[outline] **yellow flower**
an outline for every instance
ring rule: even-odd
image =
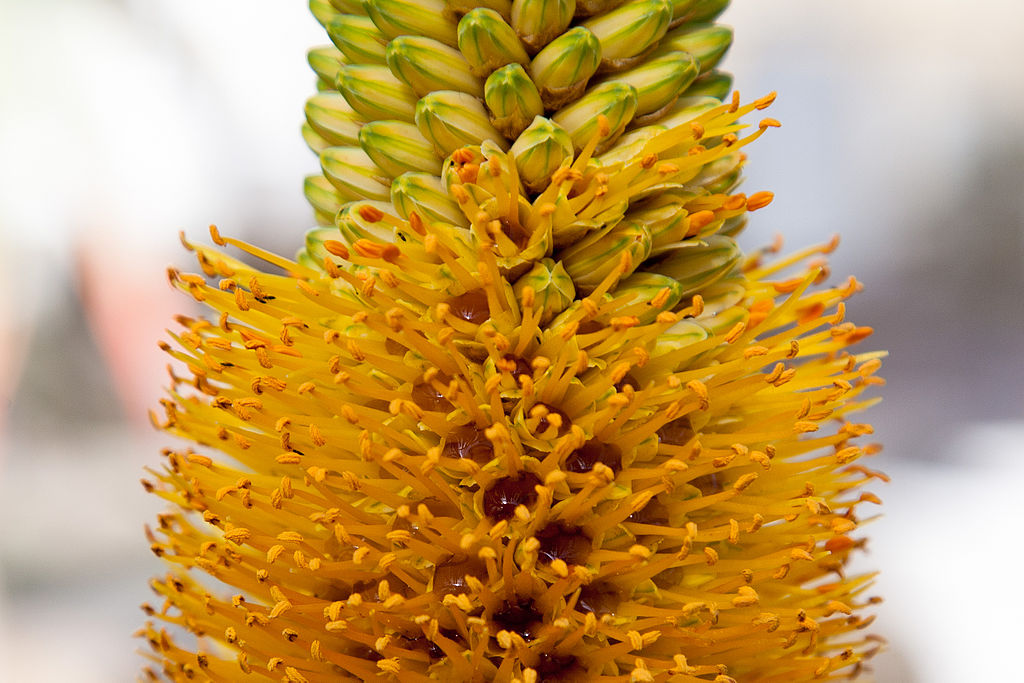
[[[823,261],[836,241],[783,258],[741,252],[733,237],[771,194],[735,192],[745,146],[778,123],[765,118],[748,134],[739,119],[771,105],[772,95],[742,106],[739,99],[658,103],[661,122],[628,128],[646,87],[608,79],[523,132],[531,141],[517,146],[492,129],[481,101],[459,91],[414,92],[400,74],[414,73],[419,88],[431,76],[407,49],[394,76],[379,82],[343,64],[336,80],[348,106],[324,92],[314,98],[307,138],[333,164],[306,186],[322,223],[293,261],[210,231],[215,246],[192,244],[202,274],[169,273],[172,283],[215,312],[209,319],[185,318],[164,348],[179,364],[157,425],[197,447],[165,451],[166,463],[143,484],[172,505],[148,537],[170,570],[151,585],[163,603],[146,606],[153,677],[175,680],[394,681],[797,681],[854,675],[877,646],[867,634],[870,576],[849,576],[843,568],[862,539],[863,505],[879,501],[861,486],[879,475],[859,462],[878,448],[858,442],[872,427],[850,421],[850,414],[867,406],[882,354],[847,350],[871,332],[844,320],[844,302],[860,285],[827,286]],[[417,47],[454,60],[454,45],[476,56],[472,69],[500,70],[503,55],[537,53],[566,29],[565,3],[538,2],[557,22],[527,21],[531,2],[449,3],[368,0],[368,20],[337,21],[337,14],[361,15],[361,4],[312,2],[335,41],[367,40],[344,53],[381,60],[404,30],[426,36]],[[586,23],[607,48],[602,67],[632,74],[661,37],[683,43],[714,2],[586,2]],[[444,165],[438,177],[420,162],[430,144]],[[225,253],[228,245],[265,261],[261,270]],[[481,47],[488,26],[498,26],[500,50]],[[328,140],[343,129],[370,149],[358,156],[351,140]],[[320,78],[330,71],[330,52],[315,52]],[[503,89],[529,78],[518,68]],[[668,53],[695,64],[674,42]],[[530,40],[509,46],[520,28]],[[388,140],[403,125],[410,134]]]

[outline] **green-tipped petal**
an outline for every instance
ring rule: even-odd
[[[733,239],[719,235],[712,235],[699,242],[683,242],[660,259],[645,264],[645,270],[656,272],[669,276],[679,282],[683,289],[683,296],[694,294],[727,274],[738,262],[741,256],[741,251]]]
[[[731,74],[722,71],[712,70],[698,77],[687,89],[685,93],[686,97],[713,97],[723,102],[732,89],[733,79]]]
[[[672,3],[668,0],[635,0],[610,12],[588,20],[582,24],[596,35],[601,45],[603,63],[613,68],[620,68],[631,65],[632,61],[659,41],[665,34],[672,16]]]
[[[414,121],[417,97],[411,88],[397,79],[385,65],[345,65],[339,70],[337,82],[338,90],[354,110],[368,121],[383,119],[387,120]]]
[[[576,4],[575,0],[513,0],[511,11],[511,24],[522,41],[530,51],[536,52],[553,39],[561,34],[571,23],[574,15]]]
[[[722,104],[720,100],[710,97],[680,97],[658,122],[668,128],[672,128],[687,124],[702,113]]]
[[[623,313],[638,316],[641,325],[653,322],[659,313],[673,308],[681,301],[683,294],[682,287],[673,278],[657,273],[637,272],[620,281],[612,293],[614,299],[624,299],[617,309]]]
[[[684,52],[671,52],[624,72],[616,74],[612,77],[615,81],[631,85],[636,88],[638,96],[637,116],[656,113],[671,104],[689,85],[698,76],[699,65],[692,56]]]
[[[624,275],[628,275],[641,264],[650,252],[651,244],[650,235],[645,225],[636,221],[623,220],[610,229],[593,232],[560,252],[559,257],[579,290],[585,293],[590,291],[600,283],[611,271],[619,267],[622,254],[629,253],[632,267]]]
[[[543,113],[544,108],[539,91],[520,64],[509,64],[497,70],[488,77],[485,86],[485,101],[492,114],[492,122],[497,130],[510,139],[516,138],[535,118]]]
[[[363,123],[362,119],[338,92],[325,92],[314,96],[307,100],[305,111],[307,121],[316,133],[332,145],[357,145],[359,130]]]
[[[364,0],[329,0],[330,4],[339,12],[348,14],[365,15],[366,13]]]
[[[336,214],[344,204],[356,197],[338,191],[323,175],[310,175],[304,179],[304,195],[312,207],[320,223],[326,225],[333,225]]]
[[[549,109],[556,109],[582,94],[588,81],[601,64],[601,46],[596,36],[585,27],[575,27],[552,41],[538,53],[530,65],[530,74],[540,91],[542,99]]]
[[[517,298],[521,299],[527,286],[534,290],[533,310],[538,312],[541,324],[545,324],[567,308],[574,301],[575,289],[572,279],[561,263],[557,263],[549,258],[545,258],[535,264],[531,270],[517,280],[513,286]]]
[[[651,356],[657,357],[660,362],[668,362],[672,371],[679,370],[682,362],[691,358],[692,354],[685,349],[689,346],[704,341],[709,338],[709,332],[705,327],[695,321],[683,320],[674,324],[658,336]],[[673,362],[677,357],[678,361]]]
[[[420,36],[401,36],[391,41],[387,48],[386,54],[387,63],[394,74],[409,86],[420,97],[437,90],[458,90],[481,98],[484,93],[483,83],[472,71],[469,64],[459,51],[437,40]]]
[[[510,150],[515,160],[519,175],[528,190],[535,193],[543,190],[547,185],[553,172],[565,163],[573,158],[574,151],[571,137],[562,127],[543,117],[537,117],[530,125],[515,141]]]
[[[412,212],[416,212],[427,223],[441,222],[464,227],[469,225],[459,206],[449,195],[440,178],[427,173],[411,172],[400,176],[391,183],[390,197],[395,209],[407,221]]]
[[[608,145],[619,135],[635,114],[637,103],[637,90],[630,85],[612,82],[600,85],[587,92],[583,97],[556,113],[551,119],[569,133],[576,150],[580,151],[598,130],[598,115],[604,115],[608,120],[611,132],[601,145]]]
[[[311,13],[321,26],[326,28],[328,24],[341,14],[328,0],[310,0],[309,5]]]
[[[608,150],[595,159],[601,166],[608,166],[618,163],[625,163],[630,161],[641,154],[646,144],[659,133],[663,132],[668,129],[663,125],[653,124],[625,132]]]
[[[439,91],[430,94],[420,100],[415,107],[415,121],[418,128],[425,138],[431,142],[441,156],[447,156],[460,147],[479,144],[485,140],[493,140],[504,149],[508,148],[507,142],[491,123],[486,110],[479,100],[468,94],[455,91]]]
[[[392,39],[401,35],[419,35],[432,38],[453,47],[457,45],[456,24],[450,17],[446,4],[443,0],[365,0],[364,5],[367,13],[383,34]]]
[[[344,56],[335,46],[322,46],[310,50],[307,54],[307,60],[311,68],[321,81],[331,84],[335,83],[339,70],[347,62]]]
[[[363,126],[359,133],[359,145],[384,173],[393,178],[410,171],[420,171],[435,174],[440,174],[442,161],[435,152],[432,144],[425,139],[414,124],[400,121],[375,121]]]
[[[296,259],[301,262],[305,261],[304,265],[310,265],[319,270],[323,270],[322,263],[327,258],[337,265],[341,264],[341,260],[328,252],[323,243],[329,240],[339,240],[339,230],[333,226],[324,226],[307,231],[304,238],[304,246],[300,251]]]
[[[385,60],[384,51],[388,40],[368,17],[353,15],[340,15],[327,25],[327,32],[332,41],[352,64],[383,64]]]
[[[642,222],[647,225],[651,235],[652,245],[650,257],[658,256],[665,251],[668,246],[683,240],[686,236],[688,224],[686,220],[688,213],[679,200],[661,205],[649,206],[645,205],[643,209],[632,211],[628,214],[628,218]]]
[[[510,63],[529,64],[529,57],[514,30],[498,13],[490,9],[480,8],[467,13],[458,24],[458,46],[460,51],[470,65],[474,74],[480,77],[486,77],[494,70]]]
[[[320,153],[321,168],[329,181],[343,193],[363,199],[383,200],[390,197],[388,178],[360,147],[328,147]]]
[[[457,16],[461,16],[477,8],[484,8],[492,10],[496,12],[507,20],[510,16],[512,0],[445,0],[450,11]]]
[[[674,22],[677,17],[684,21],[692,23],[701,22],[710,22],[722,13],[727,7],[731,0],[684,0],[680,2],[677,0],[674,4],[685,4],[689,6],[683,11],[674,14]]]
[[[371,222],[364,218],[362,208],[368,206],[379,211],[387,213],[391,212],[393,206],[388,202],[361,201],[348,203],[338,212],[335,223],[340,234],[342,241],[351,246],[360,239],[365,239],[381,243],[396,243],[395,231],[391,224],[384,221]]]
[[[721,59],[731,45],[733,34],[731,27],[718,24],[686,25],[674,30],[667,35],[659,48],[659,52],[676,51],[682,51],[690,53],[699,62],[700,70],[702,74],[711,70]]]
[[[307,145],[314,153],[319,154],[325,149],[330,147],[331,143],[317,133],[308,123],[303,123],[301,129],[302,136]]]

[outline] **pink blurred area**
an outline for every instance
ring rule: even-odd
[[[177,313],[193,313],[192,302],[167,285],[166,267],[195,268],[178,241],[179,229],[204,242],[208,223],[282,253],[293,254],[312,219],[301,195],[302,177],[318,168],[297,132],[314,80],[304,61],[307,47],[327,41],[301,2],[213,0],[0,0],[0,518],[7,522],[0,549],[0,680],[90,682],[134,679],[140,661],[130,634],[143,620],[137,605],[148,599],[147,576],[160,572],[140,528],[162,507],[137,485],[144,465],[155,466],[166,437],[152,432],[146,420],[167,382],[167,357],[156,346]],[[998,531],[1021,519],[1021,506],[993,485],[1021,475],[1024,431],[1024,214],[1024,91],[1016,86],[1024,52],[1024,6],[1009,0],[981,0],[970,5],[909,0],[885,5],[820,3],[816,0],[735,1],[723,20],[735,27],[736,43],[725,63],[745,99],[779,90],[771,115],[784,123],[749,149],[746,191],[773,190],[776,202],[755,216],[745,244],[754,249],[781,232],[792,250],[841,232],[844,243],[832,260],[835,281],[854,272],[867,288],[850,306],[850,318],[879,330],[870,343],[888,349],[886,402],[868,415],[888,449],[871,464],[896,476],[882,491],[886,516],[873,524],[864,566],[884,568],[876,592],[889,596],[874,629],[890,638],[890,650],[876,661],[877,680],[939,683],[981,680],[980,660],[992,671],[1013,671],[1018,600],[1000,587],[1011,586],[1020,551]]]

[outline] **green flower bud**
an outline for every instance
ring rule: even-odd
[[[734,189],[740,179],[744,155],[740,153],[733,153],[704,166],[696,177],[687,183],[691,186],[701,187],[712,193],[727,193]]]
[[[529,57],[512,27],[496,11],[480,8],[467,13],[458,24],[458,48],[470,65],[474,74],[480,77],[486,77],[494,70],[510,63],[528,64]]]
[[[632,64],[635,59],[660,40],[665,34],[672,16],[672,3],[668,0],[634,0],[612,11],[586,21],[582,25],[592,31],[601,43],[603,64],[613,68],[623,68]]]
[[[341,14],[328,0],[310,0],[309,4],[310,10],[314,17],[326,29],[327,25]]]
[[[412,123],[396,121],[374,121],[363,126],[359,133],[359,145],[384,173],[393,178],[409,171],[421,171],[434,174],[440,173],[442,162],[435,152],[433,147],[420,133],[416,126]]]
[[[362,119],[338,92],[326,92],[315,95],[307,100],[305,107],[306,120],[316,133],[332,145],[352,145],[357,143],[359,130],[363,123]]]
[[[531,52],[536,52],[553,39],[563,33],[572,21],[576,4],[575,0],[514,0],[511,9],[510,23],[522,41]]]
[[[743,214],[726,219],[717,232],[719,234],[734,238],[744,230],[747,225],[749,218],[749,214],[743,212]]]
[[[534,264],[531,270],[519,278],[512,287],[517,298],[521,298],[526,287],[531,287],[534,292],[533,311],[539,311],[540,324],[546,324],[557,315],[566,309],[574,300],[575,290],[572,279],[566,271],[563,265],[547,257]]]
[[[699,65],[692,56],[684,52],[671,52],[644,63],[627,71],[616,74],[612,78],[615,82],[625,83],[636,88],[638,96],[637,117],[658,112],[675,101],[678,97],[698,75]]]
[[[580,99],[557,112],[551,119],[569,133],[578,153],[598,131],[598,116],[602,114],[607,117],[611,131],[598,148],[610,145],[632,119],[635,113],[637,104],[637,93],[635,88],[629,85],[612,82],[593,87]]]
[[[663,257],[645,265],[645,270],[669,276],[679,282],[683,290],[683,296],[692,295],[726,275],[738,262],[741,257],[741,252],[735,241],[725,236],[713,235],[701,241],[686,241],[678,244]]]
[[[334,225],[334,218],[340,209],[346,202],[351,201],[355,197],[339,192],[323,175],[310,175],[304,179],[304,194],[313,209],[319,223],[326,225]]]
[[[647,227],[651,234],[652,247],[650,257],[654,257],[664,252],[668,246],[683,240],[686,235],[688,213],[679,199],[673,198],[671,202],[652,206],[645,205],[643,209],[632,211],[628,214],[628,218],[644,223]]]
[[[385,65],[345,65],[339,70],[337,82],[338,90],[354,110],[367,120],[389,119],[413,122],[417,98],[411,88],[397,79]]]
[[[720,100],[710,97],[680,97],[658,122],[668,128],[673,128],[687,124],[702,113],[722,104]]]
[[[427,173],[411,172],[395,178],[391,185],[390,198],[396,210],[406,221],[414,211],[427,223],[441,222],[468,228],[469,223],[459,206],[449,195],[440,178]]]
[[[387,43],[387,39],[368,17],[353,15],[339,15],[325,27],[331,40],[352,64],[383,64],[385,47]]]
[[[519,175],[528,190],[532,192],[540,192],[546,187],[553,172],[566,162],[572,160],[574,153],[572,139],[565,130],[548,119],[537,116],[530,125],[515,141],[510,150],[515,160]]]
[[[310,66],[319,79],[327,83],[334,84],[337,78],[338,72],[342,65],[346,63],[346,59],[342,53],[333,46],[324,46],[309,50],[307,54],[307,60]]]
[[[540,90],[541,96],[549,109],[558,109],[566,103],[579,97],[585,89],[587,82],[600,66],[601,60],[601,46],[596,36],[585,27],[575,27],[552,41],[538,53],[530,65],[530,74]]]
[[[658,51],[660,53],[672,51],[682,51],[687,52],[697,59],[702,74],[711,70],[721,59],[731,45],[733,34],[731,27],[715,24],[691,25],[687,24],[667,34]]]
[[[420,97],[437,90],[458,90],[481,98],[484,92],[483,85],[479,78],[473,74],[469,64],[459,51],[439,41],[421,36],[401,36],[391,41],[387,48],[386,54],[387,63],[394,74],[412,88],[415,93]]]
[[[526,128],[535,117],[543,113],[544,107],[536,87],[521,65],[516,63],[507,65],[493,72],[485,83],[485,101],[492,114],[492,124],[507,138],[514,139]]]
[[[651,354],[652,358],[660,362],[668,362],[671,371],[676,371],[682,368],[684,362],[692,357],[692,352],[687,351],[686,347],[706,340],[709,336],[708,330],[696,321],[682,320],[672,325],[658,336]]]
[[[342,263],[340,258],[329,253],[324,245],[327,240],[339,240],[339,230],[333,226],[318,227],[307,231],[304,237],[304,246],[299,252],[297,259],[302,265],[306,265],[323,272],[323,260],[328,259],[337,265]]]
[[[320,154],[321,168],[329,181],[343,193],[363,199],[383,200],[389,197],[389,182],[387,177],[361,148],[340,146],[324,149]]]
[[[348,203],[338,211],[335,223],[342,241],[350,246],[360,239],[365,239],[380,243],[396,243],[395,229],[392,225],[384,221],[371,222],[366,220],[360,212],[361,207],[369,206],[380,211],[389,213],[393,210],[390,202],[357,201]]]
[[[330,4],[339,12],[349,14],[362,15],[366,15],[366,11],[364,5],[364,0],[329,0]]]
[[[595,159],[601,166],[608,166],[618,163],[625,163],[631,161],[640,154],[649,140],[667,129],[664,125],[654,124],[635,129],[623,134],[608,150]]]
[[[724,278],[708,286],[701,291],[701,295],[704,301],[704,315],[715,315],[739,304],[747,295],[746,279],[741,275],[737,275]]]
[[[620,281],[612,293],[613,299],[624,299],[617,309],[624,315],[636,315],[642,324],[652,323],[660,312],[673,309],[682,298],[682,287],[672,278],[657,273],[637,272]],[[667,298],[661,293],[667,289]]]
[[[575,14],[576,18],[584,17],[588,17],[604,13],[613,9],[619,5],[623,4],[624,0],[577,0]]]
[[[619,267],[621,255],[627,252],[631,258],[632,268],[623,275],[628,275],[647,258],[651,247],[651,238],[646,226],[636,221],[622,220],[609,229],[592,232],[562,251],[559,255],[565,268],[572,278],[577,288],[583,293],[589,293],[613,270]]]
[[[453,47],[457,45],[456,25],[451,19],[444,0],[364,0],[365,11],[381,31],[390,39],[403,35],[419,35],[434,39]]]
[[[332,145],[317,133],[308,123],[303,123],[301,129],[302,137],[309,147],[314,153],[319,154],[325,149]]]
[[[690,86],[686,89],[685,95],[688,97],[713,97],[723,102],[732,88],[733,78],[731,74],[721,71],[713,70],[705,73],[692,82]]]
[[[677,0],[672,4],[677,5],[689,5],[682,11],[674,14],[673,23],[676,23],[676,18],[690,23],[705,22],[710,22],[722,13],[727,7],[730,0],[684,0],[681,2]]]
[[[461,16],[477,8],[485,8],[496,12],[507,20],[510,16],[512,0],[445,0],[450,11],[457,16]]]
[[[415,122],[420,131],[426,139],[433,143],[440,156],[446,157],[460,147],[478,144],[487,139],[493,140],[504,149],[508,149],[506,140],[493,126],[483,105],[472,95],[455,91],[437,91],[422,98],[415,106]]]

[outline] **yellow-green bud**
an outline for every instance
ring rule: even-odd
[[[367,120],[385,119],[407,121],[413,122],[417,99],[413,90],[396,78],[386,65],[345,65],[339,70],[337,82],[338,90],[354,110]]]
[[[350,145],[357,144],[359,130],[363,123],[362,119],[338,92],[326,92],[315,95],[307,100],[305,107],[306,120],[316,133],[332,145]]]
[[[733,78],[731,74],[721,71],[713,70],[703,74],[693,81],[684,94],[688,97],[713,97],[723,102],[732,88]]]
[[[383,64],[385,47],[387,43],[387,39],[368,17],[353,15],[339,15],[326,26],[328,34],[334,44],[347,58],[350,64]]]
[[[660,40],[665,34],[672,16],[672,3],[668,0],[634,0],[609,12],[586,21],[582,25],[593,32],[601,43],[603,63],[612,68],[622,68],[632,64],[635,59]]]
[[[533,310],[539,312],[540,324],[546,324],[574,301],[575,289],[572,279],[566,271],[562,263],[557,263],[548,257],[534,264],[531,270],[519,278],[513,286],[513,291],[520,300],[526,287],[532,288],[534,292]]]
[[[588,81],[601,64],[601,46],[596,36],[585,27],[575,27],[552,41],[539,52],[530,65],[530,74],[540,91],[542,99],[549,109],[558,109],[566,103],[578,97],[584,90]]]
[[[653,124],[632,130],[624,134],[606,151],[595,159],[601,166],[608,166],[618,163],[625,163],[631,161],[641,154],[645,144],[659,133],[668,129],[663,125]]]
[[[386,52],[386,60],[392,72],[401,80],[411,87],[416,94],[421,97],[436,90],[455,90],[469,93],[478,97],[483,97],[483,84],[479,78],[473,74],[469,64],[459,51],[437,40],[420,36],[400,36],[389,43]]]
[[[389,197],[389,179],[360,147],[337,146],[324,149],[320,154],[321,167],[328,180],[343,193],[363,199],[383,200]]]
[[[453,47],[457,45],[456,24],[451,18],[444,0],[364,0],[365,11],[381,31],[390,39],[403,35],[420,35],[432,38]]]
[[[514,30],[497,12],[484,8],[478,8],[467,13],[458,24],[458,48],[470,65],[474,74],[480,77],[486,77],[494,70],[510,63],[528,64],[529,57]]]
[[[309,4],[310,10],[314,17],[322,26],[326,28],[328,24],[341,14],[328,0],[310,0]]]
[[[340,209],[337,215],[335,223],[343,241],[350,246],[360,239],[367,239],[375,242],[390,243],[396,243],[394,227],[390,223],[383,221],[370,222],[363,217],[363,207],[370,207],[378,211],[388,213],[392,212],[392,205],[388,202],[359,201],[349,203]]]
[[[553,39],[563,33],[572,21],[576,4],[575,0],[514,0],[511,9],[511,24],[522,41],[531,52],[536,52]]]
[[[526,128],[535,117],[543,113],[544,107],[536,87],[521,65],[517,63],[507,65],[493,72],[485,83],[485,101],[492,114],[492,124],[507,138],[514,139]]]
[[[612,293],[613,300],[624,299],[616,309],[623,315],[636,315],[642,324],[652,323],[660,312],[673,309],[683,296],[681,285],[672,278],[658,273],[637,272],[620,281]],[[667,289],[667,297],[661,293]]]
[[[680,243],[659,260],[645,265],[646,269],[671,277],[680,283],[684,296],[693,294],[723,277],[737,264],[741,256],[741,251],[733,239],[719,235],[712,235],[701,241],[688,241]]]
[[[450,11],[457,16],[461,16],[477,8],[484,8],[492,10],[496,12],[507,20],[510,16],[512,0],[445,0]]]
[[[301,133],[304,140],[308,146],[314,153],[319,154],[325,149],[332,145],[317,133],[308,123],[303,123],[301,129]]]
[[[421,171],[434,174],[440,174],[442,161],[437,155],[431,143],[424,138],[414,124],[400,121],[374,121],[363,126],[359,133],[359,145],[384,173],[393,178],[409,171]]]
[[[412,212],[416,212],[426,223],[441,222],[468,228],[469,223],[458,205],[447,192],[440,178],[427,173],[411,172],[397,177],[391,184],[390,197],[395,208],[404,219],[408,220]]]
[[[628,218],[641,222],[648,226],[651,235],[652,245],[650,257],[658,256],[665,251],[668,246],[683,240],[686,236],[688,212],[682,205],[680,200],[675,199],[670,203],[651,206],[645,205],[642,209],[629,212]]]
[[[334,225],[334,218],[340,209],[346,202],[351,201],[354,197],[341,193],[323,175],[310,175],[304,179],[304,194],[314,210],[318,223],[325,225]]]
[[[339,12],[348,14],[365,15],[366,11],[364,5],[364,0],[329,0],[330,4]]]
[[[311,49],[307,54],[307,60],[311,68],[321,81],[332,84],[336,81],[338,72],[342,65],[346,63],[345,57],[338,49],[333,46],[324,46]]]
[[[652,357],[657,358],[659,363],[668,363],[671,371],[676,371],[682,368],[693,356],[692,352],[687,350],[686,347],[706,340],[709,336],[707,329],[696,321],[683,320],[674,324],[657,336],[654,348],[651,352]]]
[[[602,281],[611,271],[619,267],[622,254],[628,252],[632,265],[627,272],[623,273],[623,277],[627,276],[640,265],[649,254],[651,246],[651,238],[646,226],[636,221],[622,220],[610,229],[594,231],[562,251],[560,255],[563,264],[578,289],[584,293],[588,293]]]
[[[698,175],[687,184],[694,186],[700,186],[712,193],[728,193],[738,184],[745,155],[741,153],[734,153],[721,158],[703,167]]]
[[[667,34],[658,51],[660,53],[671,51],[684,51],[690,53],[698,62],[702,74],[711,70],[721,59],[731,45],[733,34],[731,27],[718,24],[688,25],[680,27]]]
[[[415,122],[420,131],[426,139],[433,143],[440,156],[446,157],[460,147],[479,144],[485,140],[493,140],[504,149],[508,148],[506,141],[490,122],[487,112],[478,99],[468,94],[455,91],[437,91],[422,98],[415,106]]]
[[[715,315],[739,304],[747,295],[746,281],[742,275],[725,277],[700,291],[704,302],[704,315]]]
[[[682,3],[676,0],[675,5],[684,4],[689,6],[682,12],[674,14],[674,24],[676,17],[690,23],[705,22],[710,22],[723,12],[727,7],[730,0],[684,0]]]
[[[571,137],[565,130],[547,118],[538,116],[515,141],[510,150],[515,160],[519,175],[527,189],[532,192],[541,192],[547,185],[553,172],[566,162],[572,160],[574,151]]]
[[[606,12],[614,8],[619,5],[623,4],[624,0],[577,0],[575,14],[576,18],[583,17],[588,17]]]
[[[713,97],[680,97],[658,122],[668,128],[674,128],[688,123],[701,114],[723,103]]]
[[[614,81],[629,84],[636,88],[638,96],[637,116],[659,112],[677,99],[680,93],[684,91],[697,76],[699,71],[699,65],[692,56],[684,52],[672,52],[643,63],[627,71],[616,74],[610,78]]]
[[[329,253],[324,245],[326,240],[339,240],[339,230],[333,226],[327,227],[318,227],[307,231],[304,237],[304,246],[299,252],[297,259],[300,264],[323,271],[323,260],[328,259],[337,265],[342,263],[340,258]]]
[[[611,132],[602,142],[599,149],[610,145],[632,119],[635,113],[637,104],[637,93],[635,88],[626,84],[611,82],[592,88],[580,99],[557,112],[551,119],[569,133],[577,152],[581,150],[598,130],[598,115],[607,117]]]

